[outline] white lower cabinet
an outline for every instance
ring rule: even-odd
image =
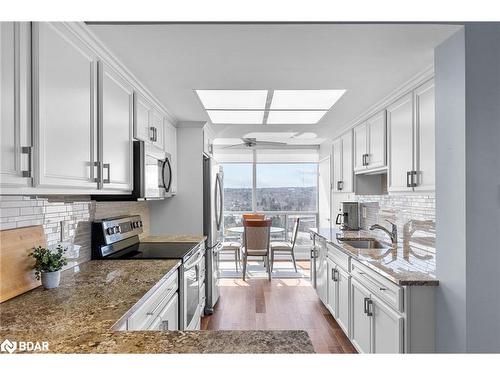
[[[370,299],[370,291],[353,279],[351,283],[351,341],[357,350],[362,353],[371,353],[371,343],[372,319],[367,313],[367,306]]]
[[[403,317],[372,294],[370,297],[369,305],[372,322],[372,346],[371,353],[403,353]]]
[[[327,268],[328,270],[327,261],[327,251],[326,242],[322,239],[317,240],[316,249],[317,257],[316,261],[317,266],[316,275],[316,288],[318,295],[323,303],[326,304],[328,303],[328,275]]]
[[[179,298],[176,292],[162,311],[154,321],[148,329],[149,330],[165,331],[166,330],[178,330],[179,310]]]
[[[350,333],[349,330],[349,319],[350,299],[349,297],[350,293],[350,289],[351,277],[349,274],[339,267],[337,267],[337,308],[337,317],[336,315],[337,322],[349,338]]]
[[[338,288],[337,279],[337,267],[335,263],[331,260],[327,258],[327,306],[334,317],[337,317],[338,313],[337,308]]]

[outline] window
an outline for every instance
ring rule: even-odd
[[[317,208],[317,163],[296,163],[292,164],[276,163],[264,163],[256,165],[256,207],[257,211],[316,212]]]
[[[224,183],[224,211],[235,211],[239,212],[244,211],[252,211],[252,187],[253,185],[252,180],[253,172],[251,163],[223,163]]]

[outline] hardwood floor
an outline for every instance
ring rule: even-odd
[[[305,279],[274,279],[270,282],[266,279],[249,279],[245,282],[240,279],[221,279],[220,298],[213,315],[202,318],[201,330],[248,330],[271,329],[279,330],[288,329],[307,330],[317,353],[356,353],[356,351],[334,319],[318,298],[309,281]]]

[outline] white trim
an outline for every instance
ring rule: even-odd
[[[430,79],[432,79],[434,75],[434,66],[433,64],[415,75],[394,90],[388,95],[361,113],[352,120],[348,122],[343,126],[338,129],[330,139],[332,140],[353,128],[357,125],[366,120],[380,111],[385,109],[389,105],[403,96],[416,88]]]

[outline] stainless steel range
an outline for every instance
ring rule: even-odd
[[[92,259],[108,260],[125,259],[181,259],[179,296],[181,301],[179,312],[179,326],[181,330],[199,329],[199,321],[205,306],[205,247],[203,243],[185,242],[140,242],[139,236],[143,231],[143,225],[140,215],[109,218],[92,222]]]

